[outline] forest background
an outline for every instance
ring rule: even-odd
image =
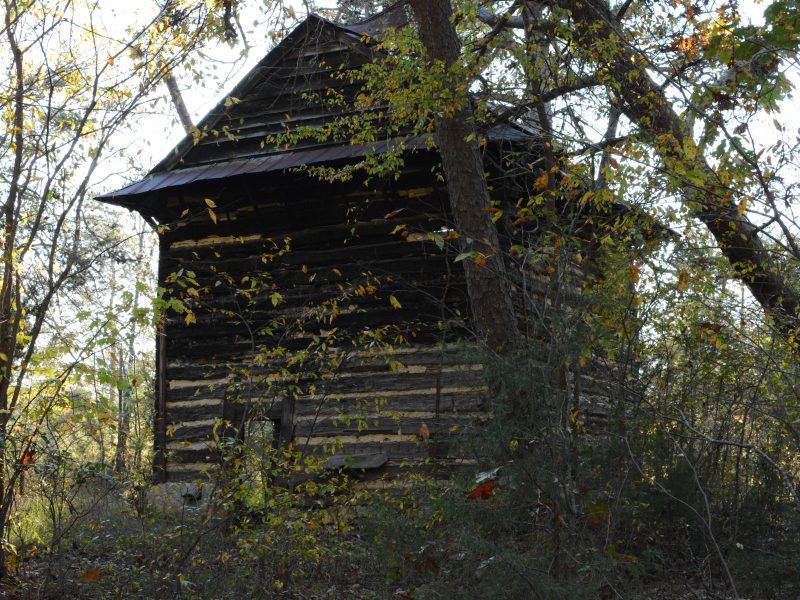
[[[292,457],[265,446],[231,453],[233,476],[177,499],[150,490],[153,375],[152,338],[167,307],[154,287],[155,232],[145,223],[91,201],[92,196],[139,177],[174,144],[205,110],[309,10],[345,22],[380,11],[382,2],[299,3],[173,0],[139,5],[134,13],[82,0],[5,0],[3,7],[2,160],[3,234],[0,292],[0,571],[8,597],[476,597],[791,597],[799,593],[800,401],[798,394],[797,146],[800,141],[795,97],[800,8],[790,0],[743,6],[735,2],[452,2],[408,2],[417,24],[380,42],[391,58],[364,70],[365,101],[386,103],[400,126],[442,133],[443,172],[465,229],[471,215],[488,247],[458,247],[474,293],[475,335],[485,342],[488,382],[498,398],[496,419],[470,441],[488,480],[414,481],[401,493],[362,493],[338,477],[297,487],[274,485],[276,474],[295,467]],[[554,300],[566,293],[570,264],[583,260],[572,231],[557,224],[562,205],[590,205],[601,211],[621,202],[631,210],[596,234],[603,274],[584,290],[582,306],[548,321],[552,382],[535,389],[520,374],[529,358],[516,336],[507,288],[515,270],[542,269],[550,275]],[[493,204],[479,165],[451,157],[478,155],[474,127],[501,121],[522,123],[540,133],[542,161],[530,191],[513,208]],[[566,405],[562,380],[598,357],[613,365],[621,386],[601,435]],[[501,218],[521,226],[535,220],[542,236],[539,254],[517,253],[501,261],[490,236]],[[389,159],[362,164],[371,177],[386,175]]]

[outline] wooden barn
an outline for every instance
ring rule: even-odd
[[[374,60],[374,40],[386,26],[403,26],[403,14],[393,10],[357,25],[343,26],[312,15],[298,26],[261,61],[145,179],[99,199],[134,210],[158,227],[160,243],[158,285],[166,290],[167,316],[157,338],[156,477],[162,481],[193,479],[219,456],[219,440],[228,435],[246,439],[268,428],[278,444],[290,444],[304,452],[327,455],[329,465],[386,472],[403,464],[430,460],[447,466],[472,459],[459,453],[453,439],[492,417],[492,408],[476,354],[469,351],[472,332],[462,268],[456,259],[447,197],[433,137],[403,138],[404,160],[400,177],[375,177],[366,184],[358,174],[348,181],[324,182],[310,168],[347,166],[398,146],[397,136],[362,145],[318,136],[274,144],[275,137],[301,128],[322,127],[349,112],[359,87],[341,73]],[[488,172],[496,174],[495,194],[504,195],[503,153],[537,147],[532,132],[506,123],[483,132]],[[339,100],[336,109],[326,100],[334,90]],[[526,283],[529,293],[537,293],[535,276]]]

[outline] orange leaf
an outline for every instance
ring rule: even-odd
[[[481,209],[483,212],[488,213],[495,214],[500,212],[502,211],[498,208],[494,207],[486,207]]]
[[[100,571],[96,569],[91,568],[84,571],[80,578],[80,582],[87,582],[96,583],[100,581],[102,575]]]
[[[21,462],[25,470],[31,465],[35,464],[36,460],[34,453],[29,449],[24,452],[22,457]]]
[[[545,172],[535,179],[534,186],[535,191],[541,191],[548,187],[549,183],[549,176],[548,172]]]
[[[526,223],[530,221],[530,218],[526,217],[522,217],[517,219],[511,224],[514,226],[519,226]]]
[[[489,479],[489,480],[477,486],[467,495],[467,499],[473,500],[478,499],[487,499],[492,496],[496,485],[496,479]]]
[[[476,255],[474,261],[475,259],[475,264],[479,267],[483,267],[486,263],[487,262],[485,257],[481,255]]]

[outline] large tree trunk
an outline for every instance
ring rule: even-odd
[[[520,336],[515,316],[503,257],[496,229],[485,209],[489,207],[489,195],[467,91],[451,77],[449,84],[458,105],[454,112],[442,114],[436,120],[439,150],[441,154],[453,216],[459,233],[463,252],[474,251],[480,253],[481,260],[463,260],[474,323],[478,333],[492,351],[503,352],[520,347]],[[460,59],[460,43],[451,21],[452,11],[450,0],[410,0],[417,20],[421,39],[431,61],[440,61],[449,69]]]
[[[694,145],[690,134],[661,89],[647,73],[644,59],[633,51],[604,0],[556,0],[561,7],[570,10],[576,25],[577,40],[582,48],[609,47],[609,40],[614,50],[603,55],[610,79],[619,84],[612,87],[620,100],[621,109],[629,119],[651,133],[654,147],[667,166],[676,161],[682,161],[687,168],[702,173],[704,184],[700,186],[687,182],[682,191],[686,202],[693,214],[706,225],[737,276],[747,287],[768,314],[772,316],[785,336],[791,340],[798,334],[798,310],[800,306],[800,294],[783,275],[775,261],[761,241],[758,228],[740,211],[732,196],[700,153],[689,161],[685,149]]]

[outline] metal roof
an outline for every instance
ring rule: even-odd
[[[117,191],[96,198],[113,204],[115,198],[138,195],[158,190],[183,186],[194,182],[218,180],[241,175],[274,172],[298,167],[361,157],[370,154],[382,153],[398,147],[403,141],[398,139],[366,145],[333,145],[307,150],[292,151],[229,161],[151,174],[144,179],[129,185]],[[405,141],[405,148],[416,149],[425,147],[429,144],[425,137],[416,137]]]

